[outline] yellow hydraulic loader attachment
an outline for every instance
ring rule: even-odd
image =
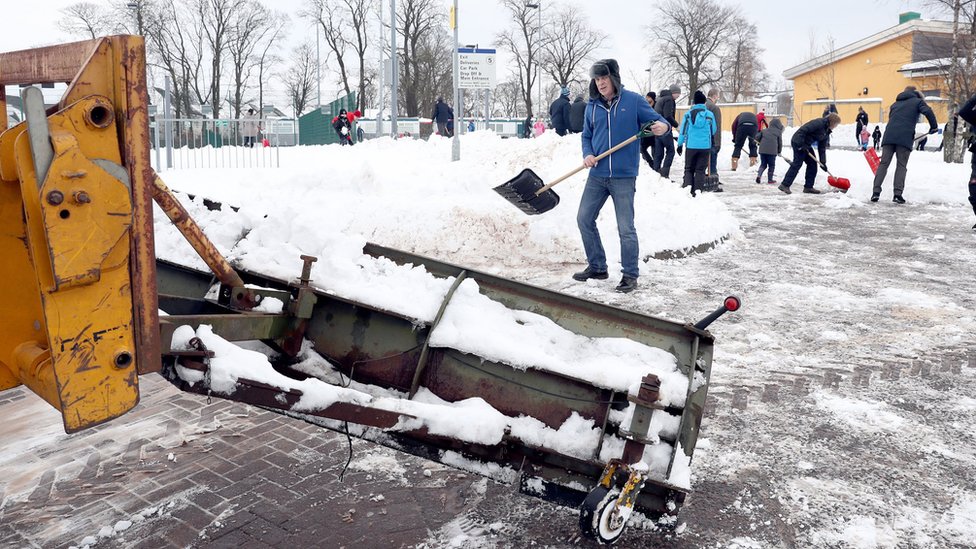
[[[66,432],[74,432],[120,416],[139,403],[138,373],[159,370],[160,354],[152,215],[152,171],[149,160],[148,119],[143,38],[131,36],[118,36],[45,48],[0,54],[0,112],[4,113],[0,136],[0,278],[8,290],[0,303],[0,390],[24,384],[62,412]],[[23,122],[7,130],[5,86],[22,85]],[[47,109],[41,90],[32,84],[69,83],[69,87],[58,104]]]

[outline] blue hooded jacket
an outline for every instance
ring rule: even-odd
[[[679,136],[677,142],[678,147],[687,142],[687,149],[712,149],[712,138],[716,130],[714,115],[707,108],[705,104],[696,104],[684,115],[679,126]]]
[[[643,125],[649,122],[658,121],[667,124],[664,118],[653,110],[643,97],[637,93],[625,90],[621,86],[619,94],[607,107],[599,96],[590,98],[585,110],[582,137],[582,150],[584,158],[589,155],[597,156],[638,133]],[[588,172],[593,176],[609,178],[637,177],[640,162],[639,147],[639,139],[601,160]]]

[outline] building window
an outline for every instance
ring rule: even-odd
[[[924,98],[925,97],[941,97],[941,90],[937,89],[933,89],[935,90],[922,90],[921,92]]]

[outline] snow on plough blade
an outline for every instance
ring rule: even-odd
[[[2,304],[6,330],[0,331],[0,390],[23,384],[61,411],[68,433],[119,417],[139,403],[138,375],[160,373],[183,390],[263,406],[335,429],[350,424],[354,435],[520,486],[522,492],[581,508],[580,524],[584,534],[610,544],[619,537],[633,511],[672,521],[690,489],[690,463],[697,441],[710,376],[713,340],[706,327],[723,313],[740,307],[735,297],[695,325],[677,323],[587,301],[396,250],[367,244],[363,256],[422,270],[429,287],[443,288],[435,312],[412,316],[315,286],[310,278],[315,257],[302,256],[301,276],[290,281],[232,268],[149,166],[143,43],[140,37],[120,36],[38,50],[0,54],[0,107],[5,99],[2,85],[72,81],[60,104],[46,112],[42,98],[28,87],[23,97],[27,121],[0,134],[0,251],[8,258],[0,272],[20,290]],[[151,200],[155,201],[213,272],[203,272],[155,259]],[[234,346],[233,341],[263,341],[272,351],[266,355]],[[492,337],[504,344],[485,345]]]

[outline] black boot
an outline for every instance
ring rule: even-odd
[[[803,193],[810,194],[822,194],[822,191],[812,187],[804,187],[803,189]]]
[[[628,293],[633,291],[638,287],[637,278],[629,277],[625,275],[615,289],[619,292],[624,293]]]
[[[900,195],[894,195],[893,198],[893,202],[897,204],[905,204],[906,202],[904,198]]]
[[[878,202],[878,201],[880,197],[880,193],[873,193],[870,199],[871,202]]]
[[[579,281],[585,281],[592,278],[593,279],[603,280],[608,278],[608,272],[604,271],[597,271],[591,268],[592,267],[588,267],[584,270],[576,273],[572,275],[572,279]]]

